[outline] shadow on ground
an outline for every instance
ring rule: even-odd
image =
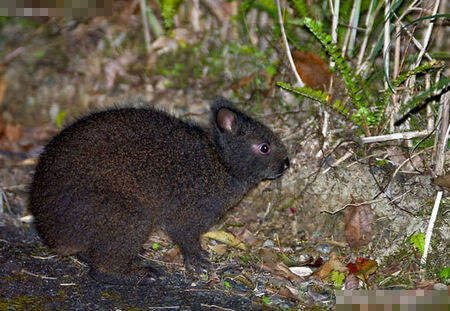
[[[177,273],[172,274],[155,281],[154,286],[116,286],[99,284],[88,276],[87,269],[80,266],[73,260],[67,257],[53,256],[40,240],[33,228],[23,228],[7,225],[0,228],[0,310],[137,310],[260,310],[261,308],[252,303],[250,299],[229,293],[209,288],[207,284],[203,281]]]

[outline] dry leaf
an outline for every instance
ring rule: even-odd
[[[319,276],[322,280],[328,277],[332,271],[346,272],[348,269],[340,262],[336,253],[332,252],[328,261],[323,265],[321,269],[315,272],[314,275],[315,275]]]
[[[263,262],[269,265],[274,265],[279,261],[278,258],[277,253],[272,249],[267,248],[263,248],[259,250],[258,253],[261,258]]]
[[[324,91],[328,90],[332,74],[327,64],[318,56],[312,52],[295,50],[292,54],[296,69],[300,76],[302,80],[307,86]]]
[[[216,253],[220,255],[222,255],[226,253],[227,251],[227,245],[223,244],[219,244],[215,245],[208,245],[208,247]]]
[[[433,179],[432,182],[432,183],[436,185],[444,188],[448,190],[450,190],[450,174],[446,174],[448,175],[439,176]]]
[[[344,211],[345,219],[345,223],[346,223],[344,236],[350,247],[357,249],[364,245],[367,245],[370,241],[373,235],[372,228],[372,224],[374,217],[374,213],[373,213],[369,204],[365,204],[357,206],[351,206],[347,207]]]
[[[278,292],[278,295],[291,299],[299,301],[303,301],[300,296],[299,290],[295,288],[287,285],[284,285],[286,286],[281,287]]]
[[[247,229],[245,228],[243,228],[243,229],[236,234],[236,235],[239,239],[240,240],[246,244],[244,245],[254,246],[257,240],[254,234]]]
[[[313,272],[311,268],[307,267],[290,267],[289,269],[295,274],[301,277],[306,277],[312,274]]]
[[[357,257],[356,263],[349,263],[348,262],[347,267],[349,270],[349,274],[353,274],[355,275],[363,281],[366,282],[369,276],[375,272],[378,268],[378,263],[374,260],[359,257],[358,259]]]
[[[310,257],[311,261],[310,259],[309,262],[304,266],[319,268],[317,267],[321,267],[323,264],[323,259],[320,257],[319,257],[312,263],[311,264],[312,260],[312,257]]]
[[[288,266],[281,262],[279,262],[274,265],[269,265],[269,263],[264,262],[264,263],[259,266],[264,270],[269,272],[275,275],[294,282],[298,282],[302,280],[299,276],[292,272],[290,270]]]
[[[357,290],[359,287],[359,279],[353,274],[348,274],[344,282],[344,286],[343,289],[348,290]]]
[[[235,247],[242,250],[246,250],[246,248],[244,244],[232,234],[224,231],[210,231],[204,234],[203,233],[203,237],[209,238],[226,244],[230,246]]]
[[[5,123],[4,123],[2,114],[0,112],[0,139],[2,136],[4,131]]]
[[[255,75],[254,73],[242,78],[236,83],[235,83],[229,87],[233,90],[236,91],[242,88],[246,86],[254,80]]]
[[[23,133],[22,129],[19,125],[13,126],[15,125],[6,125],[4,128],[3,132],[3,136],[8,142],[12,143],[16,143],[23,137]]]
[[[388,159],[395,165],[398,166],[402,164],[404,164],[403,165],[401,169],[402,171],[411,172],[423,167],[423,162],[420,156],[411,157],[400,148],[401,147],[395,146],[393,146],[387,149],[387,153],[389,157]]]
[[[1,76],[1,70],[0,72],[0,103],[1,105],[4,100],[5,96],[7,87],[6,81],[3,76],[2,74]]]
[[[179,247],[175,248],[173,248],[164,253],[164,257],[168,259],[171,262],[175,261],[174,260],[177,256],[181,258],[181,252]]]
[[[292,281],[298,281],[302,279],[290,270],[288,266],[283,263],[279,260],[276,252],[270,249],[263,248],[259,250],[259,254],[263,262],[261,266],[264,270],[268,271],[276,275]]]

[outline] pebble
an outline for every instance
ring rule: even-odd
[[[447,290],[447,285],[441,283],[437,283],[433,285],[433,289],[436,290]]]

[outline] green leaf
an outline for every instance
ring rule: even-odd
[[[270,65],[265,68],[266,72],[270,73],[268,74],[272,76],[276,74],[277,72],[276,68],[273,66]]]
[[[450,267],[445,267],[440,271],[439,276],[442,279],[449,279],[450,277]]]
[[[341,288],[344,280],[345,278],[345,274],[341,272],[337,271],[332,271],[331,275],[331,279],[333,282],[335,288]]]
[[[266,297],[263,297],[261,300],[267,305],[269,305],[271,302],[270,298]]]
[[[156,249],[160,248],[160,245],[157,243],[153,243],[152,245],[152,249],[154,250],[158,250]]]
[[[247,263],[248,263],[249,259],[245,256],[241,256],[238,258],[240,258],[242,262]]]
[[[414,245],[414,247],[418,249],[419,250],[422,255],[424,251],[425,240],[425,236],[423,233],[419,232],[410,237],[410,243]]]
[[[59,129],[60,127],[61,129],[63,120],[66,116],[68,114],[64,111],[60,111],[57,116],[56,120],[56,124]]]
[[[229,290],[231,290],[231,286],[228,281],[224,281],[224,283],[225,287]]]

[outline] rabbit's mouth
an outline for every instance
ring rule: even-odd
[[[283,172],[279,173],[276,173],[278,174],[265,178],[269,180],[273,180],[277,179],[283,175]]]

